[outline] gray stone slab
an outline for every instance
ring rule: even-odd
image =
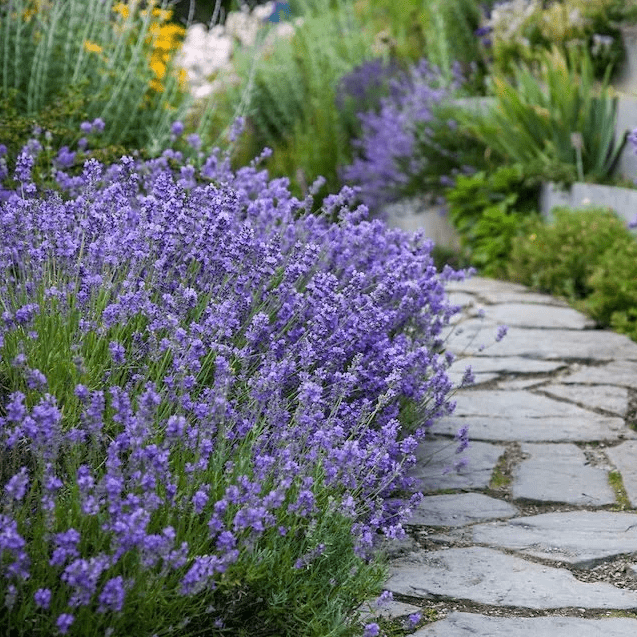
[[[418,478],[418,488],[424,493],[447,489],[461,489],[468,488],[475,489],[486,488],[489,484],[492,473],[499,458],[504,452],[504,447],[482,442],[471,442],[469,448],[460,456],[455,453],[458,443],[448,439],[431,439],[422,443],[416,450],[417,463],[408,473],[413,477]],[[468,460],[468,465],[457,472],[453,469],[453,463],[465,456]]]
[[[469,613],[454,612],[442,620],[428,625],[412,634],[412,637],[492,637],[496,636],[509,637],[634,637],[637,633],[637,619],[623,618],[588,619],[572,617],[495,617]]]
[[[497,389],[504,390],[522,390],[532,388],[536,388],[547,383],[547,379],[543,377],[539,377],[537,378],[520,378],[508,380],[502,380],[497,383]]]
[[[585,583],[577,580],[569,571],[535,563],[488,548],[471,547],[448,549],[432,552],[423,551],[393,563],[390,568],[390,578],[384,587],[394,593],[425,599],[441,596],[502,607],[514,607],[538,609],[578,608],[597,609],[637,609],[637,591],[619,589],[607,583]]]
[[[459,291],[482,294],[487,292],[500,293],[528,293],[530,289],[520,284],[482,277],[474,276],[461,281],[451,281],[445,284],[445,288],[449,291]]]
[[[358,610],[359,621],[368,622],[379,618],[394,619],[406,616],[423,610],[419,607],[394,600],[389,601],[384,603],[379,607],[374,599],[362,605]]]
[[[569,307],[551,306],[527,303],[507,303],[485,308],[485,315],[489,320],[514,327],[574,329],[578,330],[595,327],[595,322],[583,314]]]
[[[448,296],[450,304],[459,306],[464,308],[469,307],[477,303],[475,296],[464,292],[450,292]]]
[[[615,466],[622,476],[623,482],[627,495],[632,507],[637,508],[637,441],[627,441],[617,446],[605,449],[605,453],[609,459]]]
[[[537,418],[528,418],[514,414],[511,418],[482,416],[466,417],[448,416],[436,423],[436,433],[454,435],[462,426],[468,426],[470,438],[475,441],[511,442],[515,441],[538,442],[613,442],[626,439],[635,439],[637,434],[625,426],[623,419],[607,416],[592,414],[584,418],[573,416],[560,416]]]
[[[613,385],[590,385],[550,384],[544,386],[541,391],[557,397],[562,398],[589,408],[599,408],[618,415],[623,418],[626,414],[628,406],[628,389],[624,387],[617,387]]]
[[[608,481],[608,475],[605,470],[589,465],[583,451],[573,444],[527,444],[521,444],[521,451],[531,456],[519,464],[513,472],[512,493],[514,499],[524,499],[549,502],[560,502],[577,505],[601,506],[615,503],[615,496]]]
[[[493,389],[495,390],[471,390],[459,392],[456,397],[456,408],[453,415],[460,416],[475,416],[508,417],[514,414],[521,415],[527,418],[539,418],[555,416],[570,416],[583,417],[590,412],[573,405],[523,390],[505,391]]]
[[[620,360],[637,360],[637,344],[625,336],[606,330],[591,330],[527,329],[515,327],[510,328],[506,336],[499,342],[495,342],[496,331],[493,327],[484,325],[478,320],[468,320],[461,324],[462,332],[454,331],[447,340],[447,350],[459,355],[519,356],[543,359],[587,359],[603,361]]]
[[[637,362],[625,361],[615,361],[601,366],[585,366],[571,374],[561,379],[561,383],[592,384],[608,384],[637,389]]]
[[[486,520],[512,517],[518,513],[517,508],[502,500],[495,499],[479,493],[465,493],[430,496],[425,497],[419,505],[414,508],[412,516],[405,523],[409,525],[424,525],[438,527],[458,527]]]
[[[589,568],[620,555],[637,552],[637,516],[630,513],[599,511],[572,511],[570,512],[555,512],[503,521],[480,524],[472,527],[473,541],[498,548],[504,548],[541,558],[569,563],[579,568]]]
[[[468,356],[457,359],[450,367],[449,371],[462,374],[469,365],[471,367],[474,374],[491,373],[503,374],[520,373],[548,373],[567,366],[567,363],[562,361],[549,361],[518,357],[484,357]]]
[[[440,420],[436,425],[436,433],[454,434],[464,425],[469,426],[469,436],[475,440],[546,442],[592,441],[615,441],[620,439],[637,437],[636,433],[625,426],[623,419],[594,413],[574,405],[522,390],[477,390],[460,391],[457,395],[457,406],[453,414]]]
[[[474,294],[492,304],[503,303],[522,303],[541,304],[564,307],[568,307],[568,303],[549,295],[536,293],[523,285],[479,277],[475,277],[461,282],[449,282],[445,287],[450,291]]]

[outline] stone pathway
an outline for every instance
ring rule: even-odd
[[[426,496],[408,524],[408,538],[392,548],[391,572],[386,588],[394,594],[394,602],[384,609],[385,617],[403,617],[419,609],[436,609],[438,620],[415,630],[414,637],[510,636],[531,637],[635,637],[637,628],[637,344],[614,332],[597,330],[587,318],[556,299],[510,283],[478,278],[450,285],[451,299],[464,309],[447,344],[461,358],[451,371],[456,383],[470,363],[477,383],[457,393],[457,411],[434,428],[435,438],[422,447],[415,473]],[[468,468],[443,474],[443,469],[457,459],[453,436],[464,424],[469,426]],[[508,325],[508,335],[497,344],[494,339],[498,325]]]

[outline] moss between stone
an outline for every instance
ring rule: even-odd
[[[492,474],[489,486],[489,488],[495,490],[507,488],[511,483],[511,478],[507,470],[507,462],[506,455],[503,455],[498,462],[495,467]]]
[[[621,510],[632,509],[632,507],[623,483],[623,479],[620,472],[616,470],[613,470],[608,473],[608,481],[615,494],[616,502],[616,509]]]

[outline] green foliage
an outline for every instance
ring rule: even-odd
[[[512,83],[501,77],[494,78],[497,106],[486,114],[466,113],[463,118],[472,134],[511,161],[530,166],[546,175],[557,172],[576,175],[580,180],[601,181],[608,177],[617,161],[626,139],[615,140],[615,124],[618,99],[611,97],[607,82],[597,91],[589,57],[585,54],[578,58],[576,51],[571,53],[568,61],[555,49],[552,54],[544,53],[542,63],[536,75],[531,68],[516,67]]]
[[[70,130],[79,126],[84,115],[90,121],[100,117],[106,124],[104,143],[157,148],[168,139],[170,123],[184,115],[187,104],[175,73],[163,66],[162,84],[158,83],[158,71],[163,62],[153,58],[153,42],[161,18],[149,11],[129,11],[123,3],[114,5],[113,0],[69,0],[65,2],[52,2],[48,0],[14,0],[10,2],[0,2],[0,98],[9,99],[12,89],[18,112],[25,117],[35,118],[45,114],[59,99],[61,91],[81,92],[86,98],[82,110],[57,111],[64,118],[58,124]]]
[[[611,209],[591,209],[576,211],[565,208],[557,208],[553,211],[554,223],[546,224],[539,220],[526,229],[526,234],[513,240],[508,269],[509,276],[514,280],[552,294],[563,296],[574,301],[587,298],[594,290],[591,279],[603,257],[607,264],[611,254],[615,257],[618,246],[634,241],[624,223]],[[596,307],[596,317],[610,319],[610,314],[598,293],[595,304],[591,308]],[[618,288],[630,279],[630,271],[614,270]],[[609,283],[608,291],[601,294],[612,296]],[[601,274],[599,281],[605,280]],[[633,273],[636,266],[631,265]],[[628,263],[623,261],[623,267]]]
[[[9,175],[13,174],[14,160],[29,139],[38,138],[43,142],[43,150],[38,156],[32,173],[36,184],[45,187],[55,187],[50,169],[52,160],[62,146],[76,147],[81,134],[78,128],[69,124],[78,117],[83,120],[88,120],[87,108],[88,94],[79,86],[53,97],[50,105],[34,118],[20,112],[17,107],[19,101],[16,90],[11,88],[6,99],[0,99],[0,129],[2,133],[2,143],[7,146],[8,170]],[[145,150],[116,144],[108,144],[102,135],[93,134],[90,141],[90,149],[85,152],[77,152],[73,166],[66,170],[71,175],[80,174],[84,161],[90,158],[94,158],[103,163],[108,164],[116,162],[124,155],[138,154],[142,157],[146,155]],[[15,188],[15,183],[4,183],[8,188]],[[34,136],[34,131],[42,129],[42,134]]]
[[[480,2],[473,0],[409,0],[398,3],[388,0],[360,0],[354,5],[366,28],[376,34],[376,48],[385,48],[387,53],[399,59],[415,63],[424,56],[434,65],[438,66],[448,83],[454,79],[454,66],[459,64],[464,74],[471,77],[471,92],[483,93],[484,66],[478,40],[474,34],[480,24],[481,16]]]
[[[462,248],[470,262],[488,276],[498,276],[503,274],[513,239],[524,227],[533,216],[537,206],[538,183],[526,177],[520,165],[501,167],[492,172],[482,171],[470,176],[458,175],[455,186],[446,192],[450,219],[460,235]]]
[[[454,64],[459,63],[464,74],[471,79],[467,86],[471,85],[474,93],[484,93],[483,83],[485,74],[479,39],[474,35],[481,22],[480,3],[475,0],[427,0],[424,4],[423,11],[427,18],[427,24],[425,28],[425,53],[431,63],[439,67],[449,82],[454,76]]]
[[[432,119],[426,122],[416,122],[413,158],[425,158],[422,170],[415,174],[406,188],[407,195],[424,191],[441,195],[446,188],[445,184],[451,176],[460,172],[492,171],[502,163],[502,158],[495,153],[487,151],[487,146],[470,134],[465,126],[458,123],[461,107],[445,102],[434,106]],[[410,174],[407,169],[404,174]]]
[[[303,23],[295,28],[295,33],[291,39],[280,38],[266,51],[261,53],[255,75],[248,115],[258,134],[257,145],[272,145],[291,134],[297,122],[310,126],[308,111],[313,112],[312,105],[308,105],[308,101],[321,96],[327,90],[332,100],[324,99],[325,107],[333,100],[338,80],[368,56],[370,43],[363,35],[351,7],[343,0],[336,9],[330,9],[327,0],[320,0],[316,8],[310,8],[310,12],[303,17]],[[245,51],[238,58],[236,68],[239,75],[247,80],[251,69],[254,51]],[[329,108],[336,110],[333,102]]]
[[[328,0],[317,0],[311,4],[305,3],[306,11],[301,25],[297,26],[291,41],[281,37],[259,58],[255,71],[253,67],[253,51],[245,51],[237,57],[235,67],[243,83],[231,93],[229,103],[233,109],[243,97],[245,87],[252,82],[249,103],[246,112],[248,119],[248,135],[236,158],[238,162],[255,155],[266,145],[275,151],[266,165],[273,176],[285,176],[291,179],[293,194],[302,195],[320,174],[328,180],[321,193],[338,189],[337,166],[351,160],[351,152],[344,122],[337,109],[335,101],[338,80],[364,60],[371,58],[371,36],[363,30],[349,2],[339,0],[332,9]]]
[[[596,266],[588,282],[593,291],[586,300],[585,305],[586,310],[601,324],[605,326],[610,326],[617,331],[628,335],[632,340],[637,340],[637,242],[631,237],[621,240],[604,252],[596,262]]]
[[[421,58],[426,45],[425,32],[429,23],[427,14],[423,9],[423,0],[405,0],[399,3],[389,0],[357,0],[354,4],[354,9],[363,26],[375,39],[376,55],[384,53],[389,54],[401,60],[415,62]]]

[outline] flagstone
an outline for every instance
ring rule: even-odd
[[[467,367],[470,366],[474,375],[482,382],[487,378],[491,380],[502,374],[514,374],[547,373],[555,371],[568,365],[565,361],[548,361],[517,357],[484,357],[468,356],[460,358],[449,367],[448,374],[454,384],[458,384],[461,380]]]
[[[444,549],[436,551],[422,551],[396,561],[390,566],[390,577],[384,588],[394,593],[424,599],[444,597],[503,607],[541,609],[553,609],[574,607],[589,609],[637,609],[637,591],[623,590],[606,583],[588,583],[579,581],[569,571],[535,563],[488,548],[478,547]]]
[[[418,489],[424,493],[446,489],[485,488],[489,485],[493,471],[500,457],[505,451],[504,447],[482,442],[472,442],[467,450],[460,456],[455,453],[459,442],[448,439],[435,439],[431,438],[420,445],[416,450],[417,464],[408,471],[410,476],[418,479]],[[453,468],[453,463],[457,461],[462,457],[467,457],[468,465],[457,471]]]
[[[514,506],[505,501],[492,498],[480,493],[455,494],[437,495],[425,497],[419,505],[415,507],[411,516],[405,523],[409,525],[424,525],[438,527],[458,527],[490,519],[512,517],[518,513],[518,509]]]
[[[637,389],[637,362],[620,360],[597,366],[583,366],[578,370],[560,379],[562,383],[593,384],[609,384]]]
[[[582,385],[560,384],[550,384],[542,387],[542,392],[577,403],[589,408],[599,408],[609,412],[615,413],[621,417],[625,417],[628,407],[628,399],[629,401],[628,389],[624,387],[617,387],[613,385]]]
[[[527,444],[521,444],[521,451],[531,457],[522,461],[513,473],[512,492],[513,498],[549,502],[561,502],[570,504],[600,506],[615,503],[615,495],[608,481],[607,471],[589,464],[582,450],[572,444]]]
[[[637,619],[629,618],[611,618],[593,619],[573,617],[548,616],[542,617],[495,617],[471,613],[455,612],[450,614],[444,619],[428,625],[412,634],[412,637],[490,637],[496,636],[525,637],[633,637],[637,634]]]
[[[524,303],[508,303],[496,305],[485,310],[486,317],[490,321],[504,324],[510,327],[548,328],[574,329],[579,330],[594,327],[596,323],[585,315],[569,307],[540,305],[528,302]]]
[[[467,320],[461,324],[462,332],[454,331],[447,341],[448,350],[458,355],[519,356],[543,359],[586,359],[603,361],[618,360],[637,360],[637,344],[624,335],[605,330],[582,330],[510,328],[504,338],[499,342],[495,342],[496,330],[493,326],[486,326],[478,320]]]
[[[457,405],[453,414],[440,420],[436,425],[436,433],[454,434],[463,426],[469,426],[469,436],[474,440],[541,442],[604,441],[615,441],[623,439],[637,438],[637,433],[626,426],[622,418],[601,415],[571,404],[523,390],[486,390],[477,389],[460,391],[457,395]]]
[[[569,512],[555,512],[475,525],[471,529],[473,541],[493,547],[517,551],[523,554],[550,560],[569,563],[579,568],[589,568],[620,555],[637,552],[637,516],[630,513],[602,511],[571,511]]]

